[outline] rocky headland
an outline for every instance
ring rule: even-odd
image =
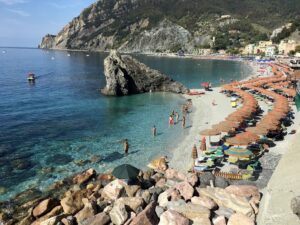
[[[228,48],[243,46],[258,38],[260,41],[262,36],[267,37],[271,34],[273,29],[281,26],[299,14],[299,7],[296,0],[286,1],[283,8],[281,0],[268,0],[262,1],[258,0],[246,1],[233,0],[232,2],[213,0],[209,1],[205,0],[196,1],[192,0],[178,1],[163,0],[159,1],[137,0],[99,0],[83,10],[80,14],[67,24],[55,35],[46,35],[38,47],[50,49],[65,49],[99,51],[104,51],[114,49],[124,52],[141,52],[145,53],[176,52],[181,49],[188,53],[199,54],[204,48],[224,49],[229,42]]]
[[[121,225],[167,225],[171,224],[180,225],[195,224],[200,225],[235,225],[239,224],[248,225],[254,225],[261,194],[255,186],[245,185],[230,185],[229,181],[221,177],[215,177],[212,173],[208,172],[202,174],[184,173],[169,168],[164,158],[160,158],[150,163],[151,170],[141,171],[135,183],[129,185],[122,180],[116,179],[111,174],[97,174],[94,169],[89,169],[54,185],[51,189],[56,190],[56,195],[35,196],[25,202],[20,201],[32,192],[21,194],[18,199],[20,203],[13,205],[8,202],[1,204],[0,223],[4,224],[35,225],[104,225],[108,224]]]
[[[180,83],[173,80],[172,79],[156,70],[152,69],[148,67],[144,64],[138,61],[132,57],[127,55],[120,55],[117,51],[113,50],[110,54],[104,61],[104,73],[106,80],[106,86],[100,91],[106,95],[121,96],[141,93],[150,92],[165,92],[182,93],[186,93],[189,91],[185,86]]]

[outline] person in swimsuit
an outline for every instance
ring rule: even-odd
[[[126,156],[128,154],[129,146],[128,141],[129,140],[125,139],[123,147],[124,147],[124,152]]]
[[[157,132],[155,124],[152,129],[152,133],[154,137],[157,135]]]

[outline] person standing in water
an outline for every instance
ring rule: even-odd
[[[155,124],[152,129],[152,133],[154,137],[157,135],[157,130]]]
[[[125,155],[128,155],[129,146],[128,141],[128,139],[125,139],[124,144],[123,146]]]
[[[185,128],[186,122],[186,117],[184,115],[182,118],[182,128]]]

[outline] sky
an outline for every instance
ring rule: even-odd
[[[69,22],[75,17],[79,15],[82,10],[97,1],[95,0],[0,0],[0,46],[19,47],[37,47],[42,38],[45,34],[56,34]]]

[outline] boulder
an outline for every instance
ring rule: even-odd
[[[160,173],[155,173],[155,174],[151,176],[151,180],[152,179],[156,182],[158,182],[158,180],[161,180],[159,179],[164,178],[164,175]],[[148,179],[150,179],[149,177]]]
[[[218,210],[214,211],[215,214],[219,216],[223,216],[228,219],[235,213],[235,211],[231,209],[223,207],[219,207]]]
[[[109,200],[115,200],[121,196],[124,192],[124,182],[123,182],[120,180],[116,179],[105,186],[102,191],[102,197]]]
[[[105,225],[109,224],[110,220],[110,218],[106,213],[102,212],[102,213],[97,214],[85,220],[82,224],[83,225]]]
[[[174,189],[170,194],[171,200],[172,201],[177,201],[181,199],[182,198],[179,192],[179,191]]]
[[[173,209],[175,207],[181,206],[185,206],[186,204],[186,202],[182,199],[180,199],[176,201],[169,201],[166,208],[169,209]]]
[[[212,209],[214,209],[218,207],[218,205],[210,198],[206,196],[201,196],[199,197],[195,196],[191,198],[191,202],[194,204],[200,205],[205,207],[211,210]]]
[[[77,218],[77,223],[80,225],[87,219],[93,216],[97,213],[96,203],[92,202],[91,203],[88,199],[84,198],[82,200],[84,204],[84,208],[78,212],[75,216],[76,220]]]
[[[131,225],[157,225],[159,221],[159,219],[156,214],[155,210],[156,206],[156,203],[154,202],[152,202],[148,205],[147,205],[145,209],[134,218],[130,224]]]
[[[199,175],[200,185],[200,187],[203,187],[210,186],[210,182],[211,180],[214,184],[215,178],[215,176],[210,172],[204,172],[203,174]]]
[[[61,204],[65,213],[68,214],[74,214],[76,213],[84,207],[84,205],[82,201],[83,198],[87,197],[87,196],[86,192],[80,191],[71,192],[73,191],[67,191],[65,195],[67,195],[62,199],[61,200]]]
[[[230,193],[239,196],[249,198],[255,198],[256,201],[257,199],[257,204],[260,200],[261,195],[259,191],[259,190],[256,186],[248,185],[231,185],[227,187],[226,186],[225,190]]]
[[[215,187],[223,188],[223,189],[229,186],[229,183],[225,178],[217,176],[216,178],[215,176]]]
[[[40,225],[56,225],[60,223],[60,221],[64,218],[68,216],[62,214],[62,215],[55,216],[48,219],[40,223]]]
[[[172,168],[168,168],[165,172],[165,178],[170,179],[177,179],[178,175],[178,171]]]
[[[254,212],[250,204],[246,198],[232,194],[223,189],[219,188],[214,188],[209,187],[205,188],[200,188],[196,190],[199,192],[200,196],[206,196],[214,200],[218,205],[219,206],[232,209],[237,212],[239,212],[252,218],[256,217],[255,216]]]
[[[126,194],[130,197],[134,197],[138,190],[139,190],[142,188],[138,185],[126,185],[124,186],[125,188]]]
[[[186,175],[186,180],[191,186],[195,187],[198,182],[198,176],[196,174],[192,173],[188,173],[187,177]]]
[[[209,218],[196,218],[192,221],[193,223],[191,224],[196,225],[211,225],[211,222]]]
[[[189,219],[188,219],[179,213],[173,210],[167,210],[160,216],[160,220],[159,225],[189,225]]]
[[[224,216],[218,216],[212,219],[213,225],[226,225],[226,220]]]
[[[169,189],[161,193],[158,197],[158,202],[159,206],[164,207],[166,207],[171,197],[171,192],[175,189]]]
[[[155,186],[160,188],[164,188],[166,185],[166,178],[161,178],[156,182]]]
[[[291,201],[291,206],[292,212],[298,216],[300,220],[300,196],[296,196],[298,197],[294,197]]]
[[[115,201],[115,204],[120,204],[120,203],[128,207],[128,208],[136,213],[141,212],[143,208],[144,202],[143,198],[137,197],[121,197]]]
[[[203,218],[205,222],[210,216],[210,210],[207,208],[200,205],[195,204],[191,203],[186,203],[188,204],[184,204],[174,205],[167,208],[173,210],[174,210],[181,214],[187,218],[193,221],[196,219],[200,219]]]
[[[69,217],[64,218],[61,220],[62,224],[67,225],[73,225],[78,224],[76,222],[76,218],[72,216],[67,216]]]
[[[46,199],[42,201],[35,207],[34,208],[32,214],[35,217],[40,217],[44,215],[51,210],[60,203],[57,202],[59,201],[49,198],[47,199]]]
[[[229,218],[228,223],[227,225],[255,225],[255,223],[253,219],[251,219],[245,215],[241,213],[236,213],[234,214]]]
[[[258,212],[258,205],[260,201],[261,195],[258,188],[256,186],[250,185],[229,185],[225,190],[230,193],[234,194],[238,196],[245,197],[248,199],[250,199],[249,202],[252,207],[256,215]]]
[[[128,214],[123,203],[114,204],[114,205],[112,209],[109,213],[109,215],[113,224],[117,225],[121,225],[125,223],[128,218]]]
[[[170,78],[156,70],[151,69],[144,64],[138,61],[130,56],[126,55],[122,56],[116,51],[112,50],[109,55],[104,61],[104,73],[106,80],[106,85],[101,91],[103,94],[108,95],[121,96],[141,93],[154,91],[158,91],[180,93],[187,93],[189,90],[180,83],[176,82]]]
[[[78,185],[85,183],[90,180],[90,179],[96,175],[96,171],[93,169],[91,168],[87,170],[82,173],[81,173],[77,175],[73,178],[73,183],[76,184],[80,184]]]
[[[149,191],[148,190],[144,190],[142,193],[142,196],[141,196],[146,204],[149,204],[151,199],[151,195]]]
[[[63,209],[61,205],[54,207],[50,212],[45,215],[41,217],[40,217],[32,223],[30,224],[33,225],[40,225],[41,223],[42,222],[52,217],[60,215],[62,212],[63,214]]]
[[[193,197],[194,189],[188,182],[184,181],[185,182],[182,182],[176,185],[175,188],[179,191],[181,195],[185,200],[189,200]]]
[[[155,210],[157,217],[161,218],[160,217],[161,215],[164,211],[164,209],[162,207],[158,206],[156,206]]]

